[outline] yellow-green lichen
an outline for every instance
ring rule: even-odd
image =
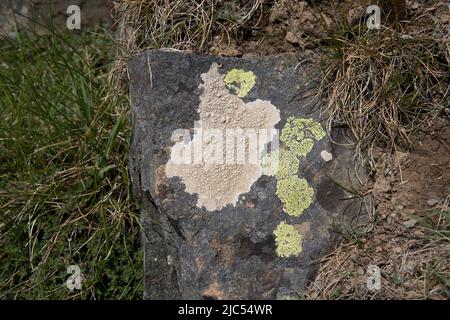
[[[280,137],[281,142],[285,144],[288,148],[298,156],[304,157],[310,152],[314,145],[314,140],[319,140],[326,136],[325,132],[319,123],[312,119],[305,118],[301,118],[289,117],[286,124],[283,128]]]
[[[283,208],[285,212],[292,216],[298,217],[310,206],[313,201],[314,192],[306,180],[295,175],[282,179],[278,179],[277,183],[277,187],[276,194],[283,204]]]
[[[224,78],[224,81],[229,89],[235,90],[238,97],[242,98],[246,96],[254,86],[256,82],[256,78],[255,74],[251,71],[246,71],[239,69],[233,69],[228,71]]]
[[[287,149],[283,149],[271,152],[262,159],[263,174],[277,177],[277,187],[276,194],[283,204],[283,210],[288,214],[295,217],[299,217],[313,202],[314,190],[311,188],[306,180],[297,176],[300,163],[299,157],[304,157],[311,151],[316,141],[325,137],[325,132],[319,123],[312,119],[289,117],[286,124],[283,128],[280,136],[280,140]],[[302,250],[302,234],[291,225],[281,222],[274,232],[277,247],[276,251],[278,256],[283,257],[295,256],[300,254]]]
[[[262,160],[262,164],[263,173],[270,176],[275,176],[279,179],[286,178],[290,176],[297,175],[299,168],[299,159],[295,155],[295,154],[287,150],[276,150],[267,154]]]
[[[276,176],[278,172],[279,160],[279,152],[280,151],[276,150],[266,154],[262,159],[261,161],[261,165],[263,174],[270,176]]]
[[[284,257],[297,256],[301,253],[302,249],[302,236],[300,232],[294,228],[294,226],[288,224],[283,221],[277,226],[274,232],[276,245],[277,247],[276,252],[279,257]]]

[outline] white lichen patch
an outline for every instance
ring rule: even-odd
[[[250,191],[252,184],[262,175],[261,160],[265,145],[271,141],[276,134],[274,125],[280,121],[279,110],[269,102],[258,99],[245,104],[238,96],[229,92],[224,81],[224,76],[219,73],[218,65],[213,63],[209,71],[201,75],[203,83],[199,86],[203,89],[198,109],[200,121],[191,139],[176,142],[171,151],[171,157],[165,167],[167,177],[180,177],[186,187],[185,191],[198,196],[197,207],[205,207],[208,211],[219,210],[229,204],[236,205],[239,195]],[[184,158],[191,161],[188,163],[178,163],[179,153],[184,154]],[[232,139],[227,140],[229,134]],[[255,142],[258,147],[255,150]]]
[[[328,162],[332,160],[333,159],[333,155],[329,152],[326,150],[322,150],[320,154],[321,158],[326,162]]]

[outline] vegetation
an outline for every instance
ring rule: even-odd
[[[379,298],[446,299],[450,296],[449,243],[449,190],[441,192],[438,182],[445,174],[431,182],[424,179],[445,165],[424,169],[417,184],[412,186],[415,203],[387,206],[393,193],[403,194],[393,187],[412,185],[408,180],[420,170],[401,171],[400,162],[395,170],[380,160],[394,158],[397,150],[404,146],[411,150],[420,145],[414,134],[418,131],[436,137],[448,149],[443,136],[431,125],[437,120],[449,121],[449,58],[445,38],[447,31],[436,19],[426,20],[435,11],[424,8],[406,24],[402,24],[405,1],[378,1],[389,21],[381,30],[366,30],[363,16],[356,16],[357,25],[347,22],[347,10],[331,14],[328,10],[341,1],[308,0],[308,7],[292,11],[297,1],[248,0],[212,1],[183,0],[114,0],[118,32],[115,40],[104,30],[69,32],[39,25],[39,33],[32,27],[22,30],[15,39],[0,38],[0,260],[0,299],[142,299],[143,258],[140,243],[140,229],[137,204],[133,201],[126,163],[131,133],[126,92],[126,63],[131,56],[150,48],[169,48],[206,53],[218,42],[231,44],[238,38],[245,53],[245,44],[256,42],[257,54],[267,54],[267,48],[279,45],[279,53],[290,43],[287,32],[304,30],[305,41],[292,44],[301,56],[312,48],[321,53],[312,62],[322,63],[324,77],[320,89],[329,130],[337,126],[349,128],[355,138],[359,155],[369,155],[375,179],[396,175],[387,191],[379,191],[372,221],[366,225],[340,230],[347,241],[322,260],[319,272],[307,295],[308,298],[355,299]],[[374,261],[383,267],[383,291],[378,296],[364,290],[367,277],[365,267]],[[66,287],[67,267],[78,264],[83,275],[82,290],[71,291]],[[439,203],[423,209],[418,200],[426,200],[424,189],[438,190]],[[308,32],[308,26],[322,30],[325,24],[330,35]],[[377,194],[374,186],[365,186],[364,195]],[[440,155],[427,149],[424,153],[432,160]],[[375,159],[373,149],[384,155]],[[329,25],[323,14],[334,19]],[[266,37],[266,52],[262,45]],[[419,216],[411,218],[409,211]]]
[[[113,40],[104,31],[75,33],[46,30],[44,35],[38,36],[33,29],[20,32],[16,39],[2,39],[0,43],[0,257],[0,299],[64,299],[71,298],[114,299],[140,299],[142,295],[142,256],[140,248],[138,218],[131,197],[126,162],[130,134],[125,97],[112,95],[108,87],[108,68],[112,58]],[[69,291],[66,285],[68,265],[79,265],[83,277],[82,290]]]

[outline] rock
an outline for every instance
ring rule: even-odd
[[[414,219],[410,219],[406,221],[401,222],[403,223],[402,224],[405,228],[409,229],[415,226],[417,222],[418,221]]]
[[[143,223],[144,267],[144,299],[253,299],[298,298],[298,292],[304,291],[318,269],[317,260],[332,249],[340,237],[334,228],[367,218],[360,199],[352,197],[341,186],[358,186],[358,180],[354,172],[353,151],[338,145],[331,145],[319,120],[319,107],[311,94],[303,99],[298,93],[316,89],[318,70],[308,63],[297,65],[301,59],[294,54],[247,58],[201,56],[185,52],[154,50],[139,55],[129,63],[130,93],[132,103],[133,139],[129,160],[129,167],[134,195],[140,203]],[[225,129],[240,128],[274,129],[264,141],[269,153],[264,156],[258,148],[257,162],[243,165],[218,163],[210,164],[204,163],[221,154],[222,148],[207,148],[220,146],[221,136],[204,138],[208,129],[219,129],[220,135]],[[340,130],[332,133],[332,138],[340,142],[346,133]],[[324,159],[319,154],[324,150],[333,150],[333,157]],[[201,137],[208,142],[197,150],[194,143]],[[204,155],[199,163],[191,163],[198,154]],[[364,178],[365,172],[360,168],[357,175]],[[187,164],[176,162],[185,159]],[[275,144],[280,139],[280,148]]]
[[[22,16],[26,16],[28,12],[28,6],[26,5],[24,0],[2,0],[0,3],[0,36],[6,36],[11,38],[15,38],[17,36],[16,31],[17,30],[16,23],[24,22],[27,19]]]
[[[303,34],[300,30],[300,35],[291,31],[287,31],[285,38],[288,43],[300,45],[304,45],[305,42],[304,41],[301,36]]]
[[[427,200],[427,205],[431,207],[432,207],[439,203],[440,201],[441,200],[436,198],[432,198]]]
[[[416,10],[419,9],[420,5],[419,3],[415,2],[413,3],[408,7],[412,10]]]
[[[110,15],[111,7],[111,2],[107,0],[93,0],[89,1],[79,0],[59,0],[47,1],[25,0],[0,0],[0,35],[2,34],[12,38],[16,37],[18,27],[35,21],[39,23],[33,23],[33,32],[40,34],[45,34],[49,32],[48,27],[44,26],[51,20],[54,27],[59,30],[66,30],[66,21],[68,17],[67,8],[72,5],[76,5],[80,7],[81,13],[81,28],[104,26],[111,24],[111,19]],[[23,28],[24,32],[30,28]]]
[[[333,157],[332,153],[331,153],[326,150],[322,150],[324,151],[321,151],[320,155],[325,162],[331,161],[333,158]]]

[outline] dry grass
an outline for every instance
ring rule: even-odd
[[[121,46],[131,52],[137,51],[148,48],[159,48],[168,47],[183,50],[193,50],[201,52],[211,44],[213,34],[224,32],[229,35],[237,31],[241,28],[252,28],[251,21],[254,15],[261,11],[264,0],[238,1],[180,0],[124,0],[115,2],[115,11],[121,24],[120,29],[122,33],[119,37],[122,41]]]
[[[0,38],[0,260],[0,299],[136,299],[142,297],[142,252],[140,248],[140,220],[132,198],[127,169],[127,152],[131,133],[127,118],[127,100],[122,96],[112,97],[106,78],[114,43],[109,34],[101,30],[79,34],[55,30],[49,26],[45,35],[37,34],[34,23],[23,27],[16,39]],[[70,291],[65,285],[68,276],[67,267],[74,264],[80,267],[84,278],[82,289]]]
[[[409,135],[417,128],[427,128],[449,105],[449,88],[450,76],[447,49],[442,38],[438,38],[428,30],[412,33],[404,33],[387,26],[380,30],[364,30],[360,25],[354,28],[344,27],[332,36],[330,50],[325,58],[324,75],[320,93],[325,102],[325,112],[328,117],[328,129],[342,125],[349,127],[355,138],[357,151],[367,151],[371,159],[373,147],[379,146],[391,151],[410,146]]]
[[[351,241],[337,247],[335,251],[322,259],[320,271],[306,294],[311,299],[448,299],[450,295],[450,245],[448,231],[450,226],[448,199],[441,206],[440,210],[431,212],[429,217],[420,221],[419,225],[411,229],[406,229],[393,220],[379,222],[358,237],[358,241]],[[377,290],[367,290],[367,280],[370,275],[368,271],[368,265],[376,265],[380,267],[381,275],[381,288]]]
[[[119,52],[117,61],[112,74],[119,88],[123,89],[126,76],[126,64],[130,57],[146,49],[165,48],[193,51],[203,53],[213,44],[213,36],[218,35],[224,35],[228,41],[238,33],[255,27],[261,22],[265,0],[236,0],[230,1],[212,0],[114,0],[114,12],[119,29],[118,41],[117,43]]]

